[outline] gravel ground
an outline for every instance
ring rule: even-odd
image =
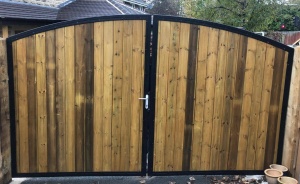
[[[142,183],[151,184],[189,184],[187,183],[194,184],[209,184],[214,183],[227,184],[234,184],[245,183],[243,182],[238,182],[230,180],[235,176],[230,176],[226,178],[223,176],[210,176],[199,175],[195,176],[166,176],[144,177],[116,177],[118,176],[110,177],[56,177],[34,178],[13,178],[13,181],[9,184],[144,184]],[[249,180],[248,181],[252,180],[252,184],[258,183],[256,178],[261,178],[261,176],[247,176],[243,181]],[[229,180],[224,182],[224,178]],[[266,183],[261,181],[260,181],[261,184]]]

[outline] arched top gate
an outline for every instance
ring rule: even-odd
[[[43,27],[13,36],[8,39],[8,54],[11,96],[11,113],[13,152],[13,172],[15,176],[40,175],[50,175],[54,173],[63,175],[82,174],[97,175],[136,174],[199,173],[214,171],[240,171],[249,170],[262,171],[269,163],[280,162],[289,84],[291,72],[293,49],[264,37],[236,28],[200,20],[162,16],[141,15],[137,16],[118,16],[94,18],[63,22]]]

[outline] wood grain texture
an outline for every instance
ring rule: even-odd
[[[48,149],[47,143],[48,144],[47,138],[48,140],[47,121],[47,95],[46,91],[47,87],[46,80],[46,42],[45,44],[46,38],[46,34],[44,33],[40,33],[36,35],[36,51],[35,55],[36,59],[36,72],[37,86],[36,88],[37,92],[36,102],[37,130],[37,154],[38,172],[47,172],[48,170],[48,153],[47,155]]]
[[[196,68],[198,45],[197,46],[198,38],[198,26],[194,25],[190,25],[189,47],[188,59],[187,68],[187,74],[186,95],[186,103],[185,114],[186,114],[185,118],[184,135],[183,154],[182,163],[182,170],[185,171],[189,171],[190,169],[191,160],[192,138],[192,131],[194,123],[194,108],[195,84],[195,78]]]
[[[209,30],[208,28],[203,26],[199,26],[198,37],[198,53],[196,67],[195,96],[194,109],[195,107],[193,133],[192,146],[191,165],[190,169],[193,170],[197,170],[202,167],[201,158],[201,153],[203,136],[204,112],[205,95],[206,77],[206,70],[208,51],[208,40]]]
[[[65,105],[66,97],[65,99],[66,94],[65,93],[66,89],[65,84],[66,84],[65,73],[65,54],[64,50],[65,46],[65,38],[64,40],[65,35],[64,28],[60,28],[60,29],[55,30],[56,42],[56,111],[57,133],[57,168],[58,172],[62,172],[66,171],[66,114]]]
[[[19,107],[18,106],[19,126],[19,138],[20,164],[20,168],[19,172],[24,173],[28,172],[29,170],[29,151],[28,122],[28,99],[27,92],[28,94],[27,87],[27,75],[26,54],[26,39],[22,39],[17,42],[17,51],[18,51],[16,55],[17,59],[17,66],[18,64],[17,70],[18,76],[17,89],[18,87],[17,99]]]
[[[37,137],[36,130],[37,123],[36,114],[36,83],[36,72],[35,51],[35,36],[31,36],[26,39],[26,51],[27,69],[27,73],[28,79],[27,77],[28,95],[28,99],[30,99],[31,103],[28,103],[28,123],[29,133],[28,131],[30,141],[29,144],[29,161],[30,159],[29,168],[30,172],[37,172],[37,140],[36,135]]]
[[[46,35],[46,51],[47,49],[46,56],[46,78],[47,106],[47,122],[48,126],[47,128],[48,142],[47,146],[48,156],[48,171],[51,172],[56,172],[57,170],[56,156],[57,148],[57,141],[56,132],[57,128],[56,119],[56,111],[55,104],[56,106],[55,98],[56,88],[55,90],[56,84],[56,66],[55,57],[56,59],[55,50],[55,31],[47,31],[45,37]]]
[[[207,72],[206,73],[206,85],[205,92],[206,90],[205,97],[204,111],[203,140],[201,154],[201,168],[204,170],[210,170],[211,166],[211,162],[212,138],[213,120],[214,102],[216,79],[216,75],[215,75],[217,68],[218,51],[219,37],[219,30],[212,28],[210,28],[209,33],[208,52],[208,56],[206,68]]]
[[[75,55],[74,32],[74,26],[72,26],[64,28],[65,34],[65,47],[64,51],[65,57],[65,71],[66,89],[65,93],[66,95],[65,99],[66,117],[66,170],[69,172],[73,172],[76,170],[75,165],[75,62]]]
[[[247,167],[246,164],[247,152],[248,144],[249,130],[249,126],[251,119],[251,110],[253,86],[254,75],[255,69],[254,70],[255,65],[256,51],[256,45],[257,41],[253,39],[248,39],[247,54],[245,69],[245,73],[243,95],[243,100],[241,116],[241,120],[239,132],[239,136],[237,162],[237,168],[235,169],[241,170],[245,169]]]
[[[94,39],[94,102],[93,111],[94,115],[93,124],[94,130],[93,137],[93,141],[95,144],[93,147],[93,162],[94,160],[93,169],[95,171],[102,171],[103,167],[103,154],[103,125],[104,121],[103,116],[103,104],[104,98],[103,100],[104,90],[104,78],[103,74],[104,66],[104,22],[98,23],[94,23],[94,34],[95,32]]]

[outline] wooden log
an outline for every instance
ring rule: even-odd
[[[9,110],[9,101],[8,80],[7,65],[6,44],[6,40],[2,39],[0,39],[0,160],[1,158],[0,165],[0,182],[7,183],[11,182],[11,166],[10,162],[11,158],[10,135],[10,131]],[[10,95],[13,95],[13,91],[12,94]]]

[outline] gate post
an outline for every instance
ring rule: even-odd
[[[10,131],[9,110],[9,99],[8,84],[7,63],[6,40],[4,39],[0,39],[0,184],[6,184],[10,182],[12,178],[11,173],[11,156]]]

